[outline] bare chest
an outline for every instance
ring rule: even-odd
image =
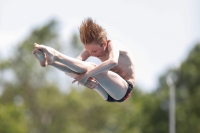
[[[110,69],[110,71],[112,71],[116,73],[126,80],[129,80],[134,78],[134,67],[131,60],[130,59],[126,54],[121,53],[118,60],[118,65]],[[107,60],[109,58],[108,56],[105,56],[99,60],[103,61],[102,62]]]

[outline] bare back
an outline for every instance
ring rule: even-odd
[[[114,67],[111,69],[110,70],[116,73],[121,76],[124,80],[128,80],[134,84],[135,84],[134,68],[134,64],[133,64],[131,55],[130,54],[127,49],[127,48],[124,47],[120,42],[115,40],[111,40],[108,44],[109,45],[114,45],[114,47],[118,47],[119,49],[120,55],[119,53],[118,65]],[[109,52],[108,50],[105,54],[105,56],[99,58],[102,62],[106,61],[109,57],[108,56]]]

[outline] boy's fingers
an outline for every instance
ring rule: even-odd
[[[72,81],[72,84],[76,82],[77,82],[77,85],[81,84],[75,79]]]
[[[71,82],[73,83],[77,82],[76,81],[76,79]]]

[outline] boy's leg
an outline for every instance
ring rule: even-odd
[[[90,88],[90,89],[94,89],[104,100],[107,100],[108,96],[108,94],[100,84],[98,84],[98,83],[94,78],[92,81],[91,77],[86,83],[84,86]],[[79,74],[75,72],[70,69],[61,63],[59,62],[55,62],[50,65],[53,66],[58,69],[64,72],[66,72],[64,73],[72,78],[74,78]]]
[[[98,92],[101,97],[105,100],[107,100],[108,95],[106,91],[94,80],[88,80],[84,86],[89,87],[87,88],[93,89]],[[64,72],[66,72],[64,73],[72,78],[75,78],[76,77],[78,73],[77,73],[73,71],[63,64],[59,62],[55,62],[50,65],[52,66]],[[41,66],[44,67],[47,65],[46,58],[45,60],[45,55],[42,51],[35,49],[36,50],[32,50],[34,51],[32,52],[36,58],[37,58],[40,63]]]
[[[94,76],[93,78],[94,78],[98,81],[99,85],[97,86],[95,90],[101,95],[103,99],[107,100],[108,94],[114,98],[114,99],[119,100],[122,98],[123,98],[127,91],[128,86],[126,81],[117,74],[111,71],[107,71],[105,72],[104,72]],[[63,67],[62,69],[64,70],[66,66],[61,63],[57,62],[51,64],[53,65],[53,66],[61,70],[61,66]],[[67,72],[65,69],[66,74],[73,78],[79,73],[82,73],[80,72],[77,73],[71,70]],[[94,68],[93,64],[88,62],[82,62],[82,65],[87,65],[87,67]],[[58,65],[59,64],[61,65]]]
[[[94,76],[94,77],[98,82],[101,86],[103,88],[104,88],[107,93],[111,95],[110,96],[117,100],[119,100],[122,98],[123,98],[127,91],[128,86],[126,81],[117,74],[111,71],[106,71]],[[60,62],[64,64],[69,68],[74,71],[78,73],[82,73],[87,71],[92,68],[91,63],[84,62],[70,57],[64,55],[55,50],[54,49],[47,46],[41,45],[35,45],[36,48],[41,49],[43,50],[46,55],[48,59],[48,62],[52,63],[56,61],[55,60]],[[59,60],[55,59],[57,55],[58,57],[59,55]]]
[[[107,93],[113,98],[116,100],[120,100],[121,99],[125,96],[126,92],[127,92],[128,86],[127,82],[121,77],[117,74],[111,71],[105,71],[107,72],[103,72],[96,75],[94,77],[98,82],[102,88],[104,88]]]
[[[98,84],[98,82],[94,80],[91,80],[91,77],[86,83],[84,86],[90,88],[90,89],[94,89],[104,100],[107,100],[108,96],[108,94],[100,84]],[[51,64],[51,65],[64,72],[66,72],[64,73],[72,78],[74,78],[79,74],[71,70],[61,63],[57,62],[54,63]]]
[[[93,78],[90,78],[90,80],[89,78],[84,86],[89,87],[87,88],[93,89],[105,100],[107,100],[108,96],[108,93],[103,89],[105,88],[101,88],[103,87]]]
[[[61,53],[50,47],[42,45],[34,44],[35,48],[41,50],[46,54],[46,58],[49,65],[50,65],[57,61],[58,62],[59,62],[65,65],[70,69],[77,73],[83,73],[89,70],[90,68],[91,70],[91,63],[86,62],[82,61],[76,59],[65,55]],[[95,67],[95,64],[94,65]]]
[[[108,94],[105,90],[104,87],[103,89],[101,85],[98,85],[94,90],[105,100],[107,100],[108,96]]]
[[[113,84],[120,83],[124,81],[124,80],[116,74],[110,71],[107,72],[111,74],[108,74],[108,75],[105,73],[99,74],[96,76],[94,76],[95,80],[99,81],[98,82],[92,81],[94,80],[88,80],[84,86],[89,87],[87,88],[93,89],[105,100],[107,100],[109,94],[114,98],[117,100],[121,99],[125,94],[127,90],[128,87],[126,86],[127,84],[125,81],[125,88],[122,92],[120,86]],[[72,78],[74,78],[79,74],[71,70],[61,63],[57,62],[53,63],[51,65],[64,72],[66,72],[64,73]],[[118,93],[122,94],[121,98],[116,98],[117,94]],[[122,80],[121,82],[117,82],[118,80]],[[116,91],[119,89],[120,89],[120,91]],[[114,82],[111,80],[115,80]]]

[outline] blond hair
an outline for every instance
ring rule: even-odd
[[[82,23],[79,28],[80,38],[81,42],[85,45],[93,43],[96,43],[101,45],[103,42],[107,41],[107,37],[105,29],[104,29],[90,18],[86,18]]]

